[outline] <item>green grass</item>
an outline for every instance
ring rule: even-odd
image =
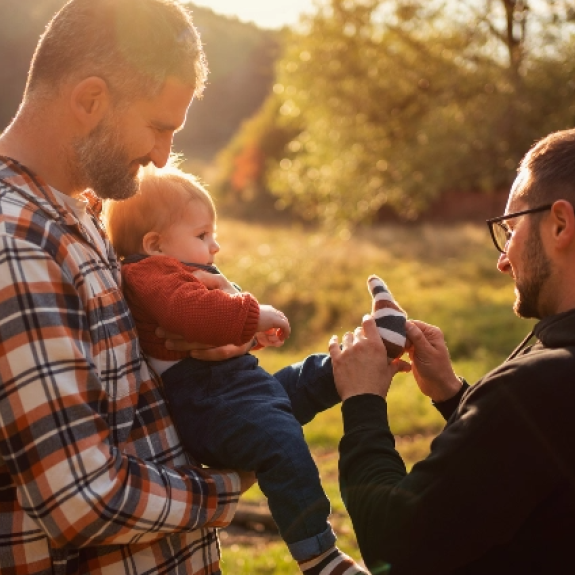
[[[387,226],[359,231],[350,237],[306,229],[302,227],[251,225],[231,220],[221,220],[218,225],[218,238],[222,247],[216,262],[226,276],[254,294],[261,302],[273,305],[287,314],[293,333],[284,348],[258,351],[261,365],[272,372],[311,353],[326,352],[329,338],[334,333],[340,336],[358,325],[372,303],[365,282],[373,272],[384,279],[396,298],[410,316],[440,326],[444,333],[457,373],[472,383],[503,360],[530,329],[532,323],[516,318],[510,309],[514,299],[512,280],[496,271],[497,253],[493,247],[486,227],[469,225],[441,226]],[[398,374],[388,395],[390,422],[400,451],[408,468],[427,455],[431,439],[440,431],[444,423],[427,398],[420,394],[411,374]],[[332,520],[341,548],[356,559],[360,558],[351,526],[339,494],[337,480],[337,447],[342,431],[340,408],[336,406],[316,417],[304,430],[333,508]],[[263,544],[255,537],[249,545],[228,546],[223,538],[224,572],[230,575],[295,574],[299,571],[281,541]],[[257,485],[245,495],[252,499],[263,499]]]

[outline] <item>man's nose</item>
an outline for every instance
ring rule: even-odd
[[[156,137],[155,145],[150,155],[152,161],[157,168],[162,168],[167,164],[172,148],[173,134],[169,134],[161,134]]]

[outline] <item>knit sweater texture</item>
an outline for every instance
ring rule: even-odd
[[[257,330],[259,315],[259,304],[255,297],[245,292],[232,295],[217,289],[210,290],[192,274],[195,268],[168,256],[151,256],[137,262],[122,265],[123,290],[136,323],[140,342],[144,352],[152,357],[165,360],[178,360],[189,356],[189,352],[166,350],[164,340],[157,337],[154,332],[158,326],[169,332],[181,335],[186,341],[217,346],[230,344],[241,345],[253,338]]]

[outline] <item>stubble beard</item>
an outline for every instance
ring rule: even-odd
[[[74,185],[76,189],[90,189],[101,199],[121,200],[129,198],[136,194],[139,188],[138,171],[135,166],[148,164],[150,159],[142,158],[132,161],[120,139],[121,134],[118,129],[114,127],[114,118],[110,118],[102,122],[84,138],[75,140],[72,144],[73,156],[69,167]]]
[[[545,284],[551,275],[551,263],[544,251],[540,236],[538,229],[532,228],[527,238],[524,249],[522,265],[524,270],[529,269],[533,270],[531,276],[523,280],[517,280],[515,288],[516,298],[513,309],[517,316],[524,318],[541,318],[540,303],[540,295]]]

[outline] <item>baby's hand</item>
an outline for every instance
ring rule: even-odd
[[[258,344],[261,348],[270,347],[281,347],[284,343],[285,339],[283,336],[282,330],[275,328],[273,328],[265,332],[259,332],[255,334],[255,338]]]
[[[291,330],[287,317],[280,311],[269,305],[260,305],[260,312],[257,330],[257,332],[267,332],[270,330],[275,330],[277,337],[283,341],[289,337]]]

